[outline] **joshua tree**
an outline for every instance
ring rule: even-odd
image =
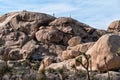
[[[75,60],[80,63],[82,67],[86,70],[87,74],[87,79],[90,80],[89,68],[88,70],[90,63],[90,55],[86,55],[85,53],[81,53],[83,54],[79,56],[80,57]],[[82,60],[83,56],[86,60],[86,64],[84,64]]]
[[[110,78],[110,74],[108,69],[108,65],[106,61],[107,57],[105,55],[104,60],[107,71],[108,75],[108,80],[112,80]]]

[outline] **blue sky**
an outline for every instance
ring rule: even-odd
[[[0,0],[0,14],[4,14],[10,12],[25,10],[38,12],[47,13],[52,15],[54,12],[56,17],[69,17],[71,14],[71,17],[81,22],[83,22],[93,27],[100,29],[107,29],[108,26],[112,21],[120,19],[120,0]]]

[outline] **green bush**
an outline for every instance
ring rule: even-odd
[[[8,67],[7,65],[3,64],[4,65],[0,65],[0,76],[2,76],[6,73],[11,73],[12,68]]]
[[[40,65],[39,61],[38,63],[37,61],[32,67],[33,70],[38,70]]]

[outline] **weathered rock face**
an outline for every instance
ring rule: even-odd
[[[119,33],[120,29],[120,20],[115,20],[117,21],[114,21],[109,25],[107,30],[110,31],[118,31]]]
[[[83,53],[89,54],[91,62],[92,70],[106,71],[106,67],[107,65],[109,70],[119,69],[120,67],[120,54],[117,53],[117,49],[120,48],[120,38],[119,34],[120,30],[120,20],[112,22],[108,28],[108,31],[95,29],[83,23],[77,21],[69,17],[64,17],[56,18],[53,16],[47,14],[34,12],[24,11],[20,12],[16,12],[10,13],[3,15],[0,16],[0,65],[4,65],[6,66],[13,67],[17,64],[22,61],[24,62],[24,60],[29,61],[28,64],[32,62],[41,61],[41,64],[39,68],[39,71],[45,69],[51,68],[56,69],[60,68],[61,69],[67,68],[67,70],[71,71],[71,68],[84,69],[80,67],[80,62],[75,59],[82,57],[78,55],[80,55]],[[83,63],[86,65],[86,61],[82,58]],[[32,63],[32,68],[38,66],[37,63],[34,67],[33,64]],[[109,33],[116,33],[114,34],[107,34]],[[99,79],[99,76],[96,77]],[[7,65],[6,63],[7,60]]]
[[[0,19],[0,51],[1,59],[8,59],[10,57],[12,58],[14,56],[14,57],[13,59],[17,59],[19,58],[14,58],[16,57],[14,55],[16,55],[17,55],[17,53],[21,52],[25,47],[24,45],[29,41],[32,39],[35,39],[35,34],[39,29],[39,27],[43,26],[47,26],[49,23],[55,19],[55,17],[42,13],[33,12],[23,11],[21,12],[15,12],[6,14],[1,16]],[[16,53],[13,55],[12,54],[17,51],[14,49],[22,49]],[[30,49],[30,44],[32,45],[31,42],[27,44],[29,47],[26,48],[27,51],[27,48]],[[31,50],[27,52],[32,53],[33,53],[32,51],[34,50]],[[7,57],[4,57],[5,56]]]
[[[69,17],[66,17],[56,18],[53,16],[42,13],[32,12],[27,11],[23,11],[21,12],[16,12],[10,13],[0,16],[0,59],[7,60],[14,60],[27,59],[29,58],[35,60],[40,60],[40,61],[45,58],[45,56],[55,57],[54,58],[54,59],[57,63],[58,58],[61,56],[63,57],[63,60],[74,58],[80,54],[79,52],[86,52],[92,44],[86,46],[89,46],[84,49],[84,47],[80,47],[79,51],[78,48],[79,46],[82,42],[82,45],[87,42],[94,42],[98,40],[98,38],[107,33],[103,30],[98,30],[91,27],[90,26],[83,23],[77,21]],[[69,44],[70,50],[66,49],[68,46]],[[76,51],[75,49],[76,47]]]
[[[32,31],[33,33],[38,26],[38,28],[43,25],[48,25],[49,23],[50,22],[54,20],[56,18],[54,17],[43,13],[39,13],[33,12],[24,11],[22,12],[17,12],[11,13],[4,15],[0,18],[1,24],[0,23],[1,26],[6,26],[6,29],[8,26],[10,30],[11,27],[11,29],[15,29],[18,30],[19,28],[19,30],[24,32],[27,33],[31,33],[32,35]],[[4,27],[0,27],[2,28]]]
[[[44,44],[42,43],[38,45],[40,46],[31,54],[31,58],[37,60],[42,60],[42,59],[46,57],[44,56],[49,56],[53,57],[53,55],[55,60],[56,60],[55,56],[56,58],[59,54],[60,56],[63,50],[64,51],[66,48],[66,46],[56,44],[50,43]]]
[[[120,61],[120,57],[118,54],[117,56],[117,51],[119,47],[120,49],[120,37],[119,35],[111,34],[105,34],[107,35],[103,35],[93,46],[93,47],[89,49],[86,53],[87,55],[88,53],[91,57],[92,65],[92,70],[95,70],[106,71],[106,63],[107,65],[109,70],[115,69],[119,69],[120,67],[120,63],[119,65]]]
[[[86,27],[88,27],[88,25],[83,24],[85,23],[80,23],[77,21],[71,18],[68,18],[63,17],[56,19],[52,22],[48,25],[50,25],[55,27],[59,30],[65,33],[66,33],[78,36],[85,37],[87,34],[84,29]],[[83,26],[84,26],[84,27],[83,28]]]
[[[26,59],[26,58],[30,58],[31,54],[35,51],[35,49],[39,47],[40,46],[35,44],[37,43],[33,40],[32,40],[28,42],[22,47],[22,48],[20,53],[23,54],[23,58]]]
[[[20,47],[24,45],[24,44],[27,40],[27,35],[26,37],[25,33],[18,31],[14,31],[16,32],[12,32],[6,36],[5,41],[6,41],[5,46],[13,46]]]

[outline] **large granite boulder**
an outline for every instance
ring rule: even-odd
[[[104,35],[94,44],[92,48],[91,48],[85,53],[88,54],[92,57],[90,58],[91,62],[92,70],[96,70],[105,71],[107,70],[106,65],[108,68],[108,70],[112,70],[119,69],[120,67],[120,63],[119,65],[120,61],[120,57],[118,53],[117,52],[117,51],[120,47],[120,37],[119,35],[111,34],[108,34]],[[85,61],[82,62],[85,63]]]

